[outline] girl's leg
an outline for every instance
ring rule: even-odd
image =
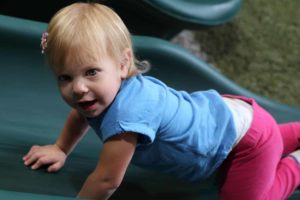
[[[224,200],[282,200],[288,198],[299,185],[300,183],[300,167],[294,159],[288,156],[280,160],[281,150],[282,146],[280,144],[280,136],[278,137],[269,138],[269,141],[262,146],[261,149],[251,149],[251,148],[240,151],[232,155],[225,163],[225,172],[226,176],[220,191],[221,199]]]
[[[281,199],[287,199],[298,187],[300,183],[300,166],[296,160],[289,156],[288,156],[284,158],[283,158],[278,165],[276,173],[275,179],[272,186],[265,199],[275,200],[276,199],[280,200]],[[281,197],[278,195],[280,193]]]
[[[289,154],[294,151],[298,148],[300,147],[300,122],[292,122],[290,123],[280,124],[279,127],[283,142],[283,148],[284,146],[283,154],[284,156]]]
[[[220,188],[220,195],[222,200],[280,200],[288,198],[299,185],[300,183],[300,167],[294,159],[289,156],[281,159],[283,150],[283,143],[280,131],[272,117],[256,105],[252,126],[244,137],[234,149],[228,158],[224,163],[220,172],[222,175],[226,174]],[[291,149],[292,145],[287,142],[287,146]]]

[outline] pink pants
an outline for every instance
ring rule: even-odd
[[[300,147],[300,123],[291,123],[278,125],[270,114],[260,107],[254,100],[242,97],[233,97],[246,101],[253,106],[254,114],[251,127],[243,138],[226,159],[219,172],[221,178],[220,187],[220,196],[222,200],[282,200],[288,198],[300,184],[300,166],[291,156],[286,156]]]

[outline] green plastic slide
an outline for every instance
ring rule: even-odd
[[[171,38],[184,29],[193,29],[197,30],[224,24],[232,20],[240,11],[243,0],[121,0],[123,1],[115,0],[111,0],[102,2],[114,9],[121,17],[129,28],[132,33],[140,35],[145,35],[159,37],[167,39]]]
[[[37,144],[41,145],[55,142],[69,109],[60,97],[54,78],[45,63],[40,51],[40,37],[48,24],[0,15],[0,84],[1,88],[0,123],[0,199],[12,199],[17,200],[38,199],[61,200],[74,198],[88,175],[95,167],[101,147],[101,142],[91,130],[70,156],[64,168],[57,173],[47,173],[45,169],[34,171],[23,165],[22,157],[32,145]],[[255,98],[274,114],[279,121],[300,120],[300,109],[290,107],[259,96],[243,89],[221,75],[205,63],[181,48],[161,39],[134,36],[134,45],[139,58],[149,60],[152,64],[151,74],[160,78],[178,89],[186,89],[190,91],[214,88],[226,93],[232,93],[250,96]],[[155,172],[143,170],[131,165],[128,170],[124,181],[120,188],[111,199],[178,200],[218,199],[217,191],[213,178],[198,185],[192,185]],[[291,199],[299,199],[300,194],[296,192]]]
[[[143,2],[153,7],[158,11],[167,15],[171,18],[176,19],[178,24],[182,24],[184,27],[207,26],[211,26],[220,25],[228,22],[236,16],[240,9],[243,0],[188,0],[171,0],[173,1],[165,0],[144,0]]]
[[[99,0],[95,1],[109,6],[115,10],[122,18],[132,33],[139,35],[149,35],[166,38],[170,38],[183,29],[198,29],[220,25],[231,21],[239,12],[243,0],[121,0]],[[19,1],[17,6],[15,6],[15,2],[8,0],[1,0],[0,14],[35,20],[35,21],[48,22],[55,12],[61,8],[77,1],[71,0],[57,1],[49,0],[37,1],[33,0]]]

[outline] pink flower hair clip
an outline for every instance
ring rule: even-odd
[[[44,32],[42,35],[41,40],[41,46],[42,50],[41,53],[44,54],[46,50],[47,46],[48,32]]]

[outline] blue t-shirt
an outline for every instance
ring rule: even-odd
[[[190,94],[184,91],[177,91],[167,86],[162,82],[152,77],[140,75],[137,75],[123,82],[119,91],[113,102],[102,114],[95,118],[88,119],[90,125],[96,132],[103,142],[112,136],[126,132],[134,132],[138,134],[138,143],[132,161],[133,164],[144,168],[158,170],[166,173],[175,175],[179,178],[194,182],[203,180],[209,176],[217,169],[227,156],[231,150],[236,138],[236,133],[232,116],[228,108],[220,95],[215,90],[201,91],[195,92]]]

